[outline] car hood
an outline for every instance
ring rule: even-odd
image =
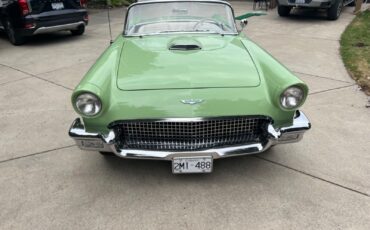
[[[228,88],[255,87],[260,84],[260,78],[253,61],[242,42],[236,36],[205,35],[189,36],[148,36],[140,38],[136,37],[126,39],[122,49],[117,76],[117,87],[122,90],[144,90],[167,89],[185,89],[208,88]]]

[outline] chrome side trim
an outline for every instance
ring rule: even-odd
[[[122,123],[135,122],[188,122],[207,121],[218,120],[223,119],[242,118],[257,118],[269,120],[269,122],[272,122],[272,118],[267,116],[257,115],[250,115],[248,116],[229,116],[209,117],[203,117],[183,118],[169,118],[149,119],[142,119],[122,120],[118,120],[111,123],[108,126],[109,129],[113,128],[114,126]]]
[[[297,111],[296,117],[295,117],[291,126],[283,127],[279,129],[275,129],[272,124],[272,121],[268,126],[266,132],[267,132],[267,136],[266,140],[260,143],[250,143],[242,145],[196,151],[173,152],[169,151],[155,151],[132,149],[117,149],[115,143],[115,132],[112,130],[106,135],[95,133],[87,133],[84,126],[79,118],[75,120],[70,129],[69,134],[76,142],[81,149],[89,150],[113,152],[118,156],[124,158],[160,160],[171,160],[175,157],[184,156],[211,156],[215,159],[222,158],[239,156],[260,153],[265,151],[274,145],[286,143],[298,142],[302,139],[305,132],[311,128],[311,124],[303,112]],[[84,141],[94,141],[102,143],[101,147],[96,148],[94,147],[87,147],[84,145]],[[168,121],[172,119],[164,119]]]
[[[38,34],[48,33],[60,31],[66,30],[70,30],[77,29],[79,26],[84,25],[84,26],[86,25],[85,22],[81,21],[79,22],[73,23],[60,25],[47,27],[41,27],[35,30],[33,34],[35,35]]]

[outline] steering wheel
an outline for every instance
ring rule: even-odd
[[[201,25],[205,22],[207,21],[212,22],[218,25],[219,23],[216,21],[211,19],[205,18],[199,21],[194,25],[193,30],[194,30],[196,31],[200,25]]]

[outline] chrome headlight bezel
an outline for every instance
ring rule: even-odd
[[[280,96],[279,100],[281,108],[285,110],[294,110],[298,108],[302,105],[305,100],[306,95],[305,94],[305,90],[301,87],[298,85],[292,85],[294,86],[290,86],[283,91]]]
[[[74,105],[77,110],[80,114],[84,116],[91,117],[98,115],[101,112],[102,108],[102,103],[99,97],[92,93],[86,92],[79,94],[75,99]]]

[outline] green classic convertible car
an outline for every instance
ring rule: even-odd
[[[246,24],[246,19],[259,13],[249,13],[236,17],[231,6],[226,1],[212,0],[159,0],[154,1],[142,1],[131,5],[128,9],[123,33],[114,42],[100,57],[73,92],[72,103],[77,113],[83,118],[74,120],[69,133],[81,149],[98,151],[104,154],[114,154],[120,157],[137,159],[172,160],[172,173],[211,173],[214,159],[260,153],[277,144],[295,142],[299,141],[311,125],[304,113],[298,110],[308,95],[308,86],[266,52],[246,37],[241,31]]]

